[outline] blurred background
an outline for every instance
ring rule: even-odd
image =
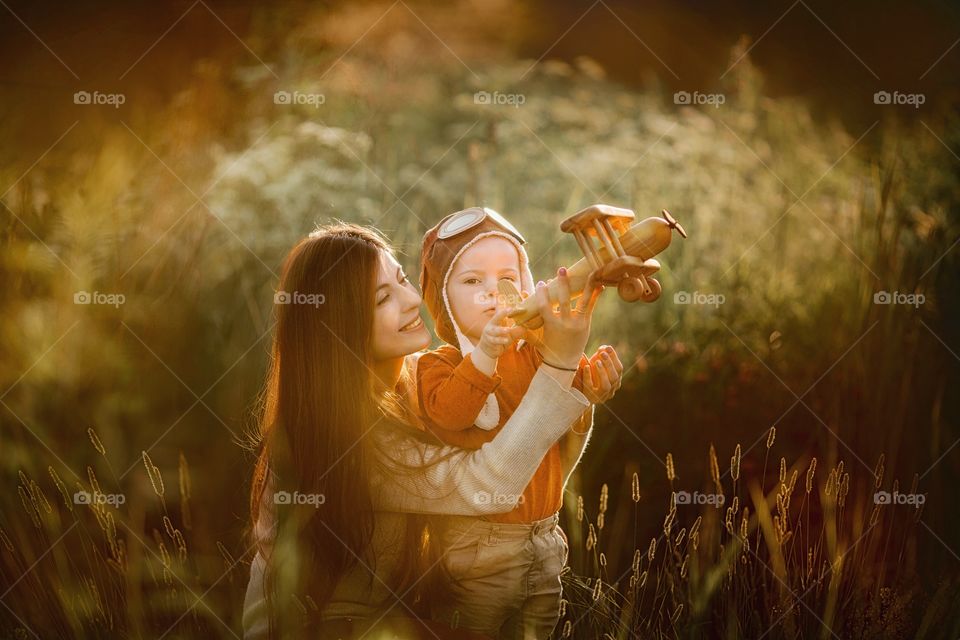
[[[960,625],[960,527],[954,491],[960,476],[960,279],[960,120],[960,12],[943,2],[528,2],[273,2],[64,3],[0,0],[0,309],[0,631],[4,637],[237,637],[249,563],[247,496],[253,459],[242,445],[265,373],[280,260],[316,224],[336,219],[374,225],[395,242],[408,273],[417,273],[421,234],[448,213],[479,203],[503,212],[526,236],[536,278],[578,259],[577,244],[559,230],[559,221],[596,201],[633,209],[641,219],[669,209],[689,233],[661,254],[663,295],[656,303],[627,305],[609,291],[599,305],[591,345],[613,344],[628,367],[621,392],[597,413],[595,435],[565,499],[563,518],[572,546],[563,617],[555,637],[958,637]]]

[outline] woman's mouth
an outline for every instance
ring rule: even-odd
[[[400,328],[400,332],[408,332],[417,330],[423,326],[423,322],[420,316],[417,316],[413,321],[407,324]]]

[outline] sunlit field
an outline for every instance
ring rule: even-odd
[[[594,436],[566,493],[561,519],[571,545],[558,638],[955,638],[960,636],[960,527],[955,500],[960,472],[958,381],[960,357],[960,123],[954,95],[929,90],[924,108],[867,101],[855,119],[838,117],[799,95],[774,94],[757,58],[767,52],[756,33],[726,43],[712,85],[685,88],[656,79],[625,83],[591,55],[521,55],[497,44],[519,24],[506,8],[484,11],[469,2],[440,8],[401,3],[324,6],[285,4],[249,9],[240,27],[214,5],[197,4],[165,41],[160,35],[189,5],[146,27],[144,45],[109,63],[61,63],[16,20],[20,5],[0,10],[29,52],[1,97],[0,223],[0,482],[0,636],[14,638],[237,638],[252,552],[249,539],[250,435],[268,356],[280,263],[291,246],[319,223],[341,220],[376,226],[396,245],[407,273],[418,274],[421,237],[446,214],[478,203],[502,212],[525,234],[535,277],[544,279],[583,256],[573,238],[559,230],[561,220],[596,202],[632,209],[640,220],[669,210],[687,231],[659,256],[663,294],[657,302],[626,304],[608,289],[598,306],[589,346],[614,345],[627,369],[615,399],[597,409]],[[209,32],[217,40],[196,58],[174,44]],[[60,77],[54,97],[26,80],[33,74]],[[834,56],[851,55],[823,30]],[[109,61],[111,52],[92,44],[92,55]],[[955,69],[957,48],[938,64]]]

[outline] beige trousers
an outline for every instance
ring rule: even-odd
[[[482,633],[501,640],[546,640],[559,620],[561,593],[560,572],[567,562],[568,552],[567,538],[558,525],[558,514],[530,524],[504,524],[471,517],[450,517],[442,542],[445,568],[452,578],[451,601],[434,609],[434,618],[455,627]]]

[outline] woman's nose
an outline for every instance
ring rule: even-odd
[[[405,295],[404,301],[405,303],[405,310],[409,310],[420,307],[422,303],[422,297],[414,286],[404,287]]]

